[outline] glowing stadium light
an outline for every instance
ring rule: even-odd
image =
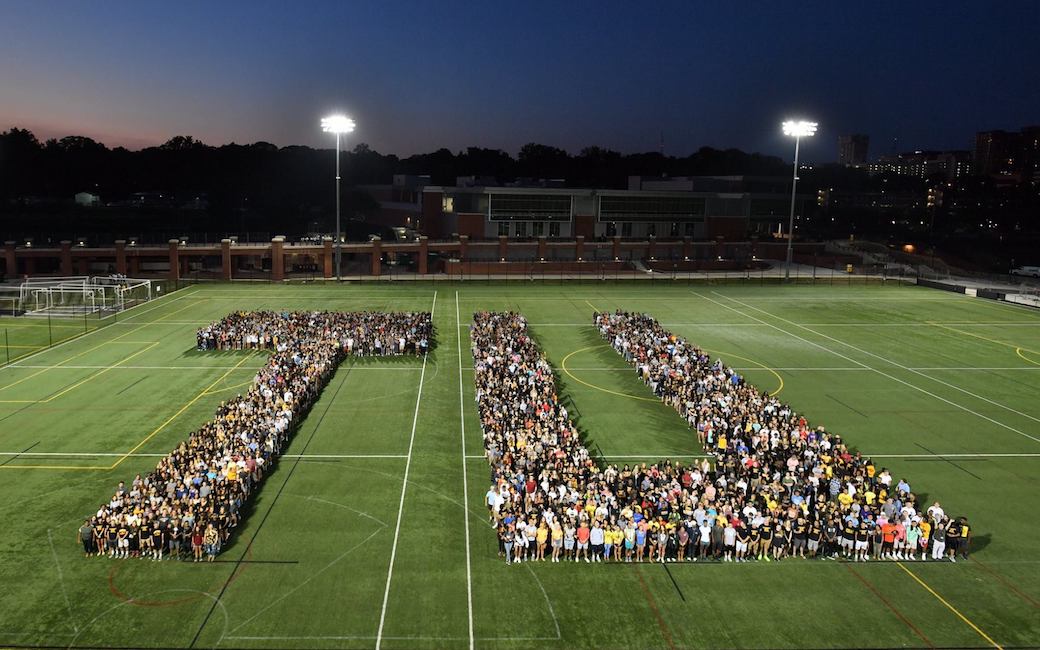
[[[356,125],[354,121],[345,115],[339,114],[335,114],[321,119],[321,127],[324,132],[338,134],[349,133],[353,131]]]
[[[340,278],[341,256],[341,245],[342,241],[340,223],[340,160],[341,135],[353,132],[356,125],[353,120],[343,114],[335,114],[321,119],[321,127],[323,132],[335,134],[336,138],[335,178],[336,196],[336,211],[335,222],[336,230],[334,255],[335,275],[337,282]]]
[[[783,133],[788,136],[792,136],[797,138],[804,137],[809,137],[814,135],[818,127],[818,123],[804,120],[790,120],[783,122]]]
[[[793,176],[789,223],[787,252],[785,270],[785,280],[789,280],[793,256],[793,245],[794,213],[796,197],[796,189],[798,174],[798,162],[800,139],[804,137],[810,137],[814,135],[819,123],[803,120],[788,120],[782,123],[783,134],[794,137],[796,142],[795,150]]]

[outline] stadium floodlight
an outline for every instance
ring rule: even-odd
[[[782,125],[784,135],[795,137],[795,150],[793,176],[788,235],[788,241],[785,270],[785,280],[790,280],[790,270],[793,258],[793,226],[796,195],[796,188],[798,176],[798,163],[800,138],[813,136],[817,129],[818,123],[804,120],[786,120]]]
[[[354,130],[355,122],[347,116],[340,114],[336,114],[321,119],[321,127],[323,132],[334,133],[336,137],[335,172],[336,206],[336,221],[335,250],[334,259],[337,282],[340,278],[341,256],[340,207],[340,154],[341,136]]]

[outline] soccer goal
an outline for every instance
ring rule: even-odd
[[[150,280],[131,278],[115,275],[86,277],[41,279],[23,284],[21,288],[22,306],[26,316],[72,317],[121,311],[152,299],[152,288]]]

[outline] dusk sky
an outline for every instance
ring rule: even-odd
[[[1033,0],[990,2],[658,2],[318,2],[65,2],[1,0],[0,7],[0,130],[20,125],[45,138],[76,134],[131,148],[156,145],[177,134],[192,135],[209,144],[266,142],[329,146],[317,123],[322,115],[340,108],[359,123],[345,146],[364,142],[380,152],[402,155],[465,146],[500,148],[513,153],[530,140],[574,151],[594,144],[627,152],[658,150],[662,132],[666,154],[685,155],[704,145],[791,155],[778,125],[787,116],[806,116],[822,123],[818,137],[805,148],[808,160],[834,160],[838,134],[859,131],[871,135],[871,157],[897,149],[970,148],[976,130],[1019,127],[1040,122],[1040,2]]]

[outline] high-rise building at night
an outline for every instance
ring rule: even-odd
[[[846,166],[857,166],[866,164],[868,155],[869,136],[862,134],[840,135],[838,139],[839,155],[839,164]]]

